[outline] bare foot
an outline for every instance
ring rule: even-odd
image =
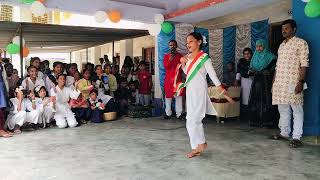
[[[187,157],[190,158],[197,157],[195,156],[200,156],[201,154],[202,153],[196,150],[192,150],[191,152],[187,153]]]
[[[15,126],[14,130],[14,134],[21,134],[22,133],[20,129],[20,126]]]
[[[207,143],[203,143],[205,144],[199,144],[197,148],[197,152],[198,151],[202,153],[206,150],[207,146]]]
[[[8,138],[13,136],[12,135],[3,130],[0,130],[0,137]]]

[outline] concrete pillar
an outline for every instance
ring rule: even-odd
[[[162,91],[160,85],[159,73],[159,69],[158,64],[159,66],[158,51],[158,39],[159,38],[155,37],[155,69],[154,88],[155,88],[154,91],[155,91],[154,94],[154,98],[162,99]]]
[[[133,58],[133,39],[129,39],[125,40],[121,40],[120,43],[120,68],[121,68],[124,62],[124,58],[127,56],[131,56],[129,57]]]
[[[96,65],[100,64],[99,59],[100,58],[104,56],[101,56],[102,52],[101,53],[102,49],[101,46],[98,46],[94,48],[94,55],[93,60],[94,58],[94,64]]]

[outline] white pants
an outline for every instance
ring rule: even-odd
[[[67,114],[56,113],[54,116],[54,118],[56,121],[56,125],[60,128],[66,128],[68,126],[71,128],[76,127],[78,123],[75,118],[74,114],[72,112],[68,112]]]
[[[176,96],[175,99],[175,105],[176,117],[179,117],[182,113],[182,96]],[[171,106],[172,102],[172,98],[165,98],[165,106],[166,104],[165,111],[167,116],[171,116],[172,114]]]
[[[286,105],[280,104],[282,105],[278,105],[278,109],[280,114],[279,126],[281,133],[281,135],[288,138],[291,132],[291,126],[292,114],[293,116],[293,127],[292,138],[300,140],[301,136],[302,138],[303,131],[303,127],[304,115],[303,106],[301,105]]]
[[[139,103],[144,106],[149,106],[150,104],[150,99],[151,101],[150,97],[152,97],[150,95],[140,94],[139,95]]]
[[[9,114],[7,119],[6,124],[5,126],[9,128],[11,130],[13,130],[16,125],[23,126],[23,124],[27,122],[35,124],[37,124],[39,120],[40,116],[40,111],[38,110],[34,110],[30,112],[22,111],[20,111],[14,114]]]
[[[189,135],[191,147],[192,149],[196,149],[199,144],[203,144],[206,143],[206,139],[205,138],[203,125],[202,120],[204,118],[200,117],[193,117],[187,116],[187,118],[186,127]]]

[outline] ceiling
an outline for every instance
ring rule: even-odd
[[[88,15],[94,15],[95,11],[101,10],[108,11],[106,10],[116,9],[122,12],[123,19],[128,20],[147,23],[153,23],[153,16],[158,13],[166,14],[175,12],[202,3],[211,1],[209,0],[205,1],[203,0],[51,0],[49,1],[45,1],[45,4],[48,9],[58,9],[64,11]],[[199,22],[225,15],[231,13],[242,11],[254,7],[265,5],[280,1],[282,0],[223,0],[225,2],[214,5],[213,4],[208,7],[202,9],[188,14],[185,14],[169,19],[171,21],[189,23]],[[1,0],[1,2],[22,6],[24,6],[17,0]]]
[[[19,27],[21,26],[23,29],[23,37],[26,42],[26,46],[31,50],[36,50],[38,51],[42,49],[60,51],[69,52],[86,48],[104,44],[114,41],[133,38],[148,35],[148,32],[144,30],[133,30],[105,28],[82,27],[72,26],[49,25],[43,24],[21,23],[7,22],[0,22],[0,49],[3,49],[11,41],[14,36],[19,35]]]

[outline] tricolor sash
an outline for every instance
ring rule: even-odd
[[[208,59],[209,59],[209,55],[201,51],[187,67],[186,66],[187,70],[186,76],[187,75],[185,83],[179,82],[177,84],[177,78],[179,73],[180,67],[181,69],[181,64],[176,67],[174,83],[174,88],[175,96],[179,96],[181,93],[183,88],[187,86],[187,85],[195,76],[203,66]]]

